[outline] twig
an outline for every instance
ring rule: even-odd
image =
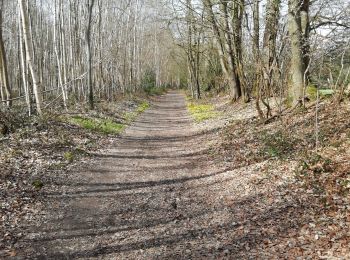
[[[0,138],[0,142],[1,142],[5,141],[9,139],[9,137],[3,137],[5,138]]]
[[[318,118],[319,102],[319,88],[317,85],[316,89],[317,87],[317,97],[316,104],[315,109],[316,107],[315,116],[315,141],[316,153],[318,152],[319,142],[319,125]]]
[[[47,104],[44,108],[45,109],[47,108],[58,100],[63,94],[62,91],[54,100]],[[77,78],[65,84],[66,85],[72,82],[72,81],[79,80],[83,79],[87,73],[85,73],[81,75]],[[72,87],[71,85],[67,90]]]

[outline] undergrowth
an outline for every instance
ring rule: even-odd
[[[112,118],[97,118],[85,116],[75,116],[67,118],[68,122],[69,122],[89,130],[99,132],[106,134],[119,134],[125,129],[126,125],[130,123],[135,120],[138,115],[142,113],[150,107],[150,104],[146,101],[142,101],[133,112],[126,112],[122,115],[125,121],[124,123],[119,122],[115,122]]]
[[[154,96],[160,95],[164,94],[167,90],[167,88],[162,86],[163,87],[159,87],[151,86],[153,87],[148,87],[144,88],[144,90],[147,95]]]
[[[135,120],[137,116],[147,110],[150,106],[149,102],[145,101],[143,101],[143,102],[139,104],[135,111],[131,112],[125,112],[123,116],[127,124],[128,124]]]
[[[201,122],[218,117],[219,116],[219,112],[215,111],[215,109],[213,105],[209,104],[197,104],[193,102],[189,102],[187,106],[190,113],[194,119],[197,123]]]
[[[258,134],[262,147],[260,153],[263,155],[270,157],[284,158],[285,157],[292,154],[296,147],[299,142],[299,140],[295,138],[296,137],[290,135],[284,130],[279,130],[275,132],[270,132],[266,130],[263,131]]]
[[[70,122],[86,129],[87,129],[100,132],[106,134],[117,134],[121,133],[124,129],[125,125],[118,123],[115,122],[110,119],[93,118],[89,118],[80,116],[74,116],[69,119],[69,123]]]

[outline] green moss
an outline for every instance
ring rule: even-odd
[[[320,89],[319,92],[321,96],[325,96],[326,97],[334,95],[335,91],[331,89]]]
[[[286,107],[291,108],[293,104],[293,97],[290,95],[289,94],[284,102],[285,106],[288,106]]]
[[[313,85],[309,85],[306,89],[306,93],[308,97],[312,100],[316,100],[317,96],[317,87]]]
[[[110,120],[106,120],[100,125],[102,132],[107,133],[115,133],[117,134],[121,132],[126,127],[122,124],[118,123],[116,123]]]
[[[190,113],[196,122],[200,122],[214,118],[218,117],[219,116],[219,112],[215,111],[214,106],[210,104],[201,104],[189,103],[188,105],[188,109]]]
[[[125,127],[123,124],[117,123],[113,121],[110,119],[98,119],[94,118],[94,119],[90,118],[86,118],[78,116],[77,116],[70,118],[70,122],[77,125],[89,130],[96,131],[106,134],[118,134],[123,131]]]
[[[306,93],[308,97],[312,100],[316,100],[317,98],[317,87],[313,85],[309,85],[306,89]],[[319,96],[322,97],[332,97],[330,96],[334,95],[335,91],[331,89],[319,89]]]

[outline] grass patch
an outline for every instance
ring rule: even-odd
[[[71,152],[65,152],[63,156],[65,160],[69,162],[70,163],[72,163],[74,161],[74,157],[75,157],[73,153]]]
[[[150,106],[150,105],[147,101],[143,101],[138,107],[136,111],[136,112],[140,114],[141,113],[142,113],[147,110]]]
[[[126,112],[123,116],[126,121],[122,123],[116,122],[109,118],[97,118],[78,116],[74,116],[66,118],[63,118],[63,120],[89,130],[106,134],[120,134],[125,128],[127,124],[135,120],[138,115],[142,113],[150,107],[150,104],[146,101],[142,101],[133,112]],[[69,158],[65,160],[70,161]]]
[[[89,130],[96,131],[106,134],[118,134],[122,132],[125,127],[125,125],[118,123],[114,122],[110,119],[102,119],[90,118],[86,118],[79,116],[75,116],[69,119],[69,121],[74,124],[78,125],[84,128]]]
[[[130,123],[135,120],[137,116],[147,110],[150,106],[150,104],[146,101],[142,101],[144,102],[140,103],[134,112],[128,112],[124,113],[124,116],[123,116],[127,123]]]
[[[202,122],[210,119],[215,118],[219,115],[219,112],[215,111],[215,109],[213,105],[209,104],[201,104],[189,103],[188,105],[188,109],[190,113],[193,117],[196,122]]]

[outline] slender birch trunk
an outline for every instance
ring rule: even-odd
[[[4,43],[3,40],[2,23],[3,19],[2,16],[3,4],[3,0],[2,0],[0,4],[0,65],[1,83],[5,90],[6,95],[7,105],[10,106],[12,105],[12,96],[9,79],[8,74],[8,65],[7,60]]]
[[[39,115],[42,115],[42,104],[41,87],[35,67],[35,65],[33,59],[33,44],[32,35],[30,34],[30,30],[29,26],[30,26],[28,13],[27,12],[27,1],[25,0],[18,0],[19,5],[21,14],[22,22],[23,35],[25,44],[26,56],[27,62],[31,73],[33,84],[33,91],[35,96],[37,111]]]
[[[94,95],[93,91],[92,74],[92,64],[91,43],[91,31],[92,13],[95,0],[87,0],[88,16],[86,32],[85,38],[86,42],[86,51],[88,68],[87,71],[87,82],[89,93],[89,101],[90,109],[94,109]]]

